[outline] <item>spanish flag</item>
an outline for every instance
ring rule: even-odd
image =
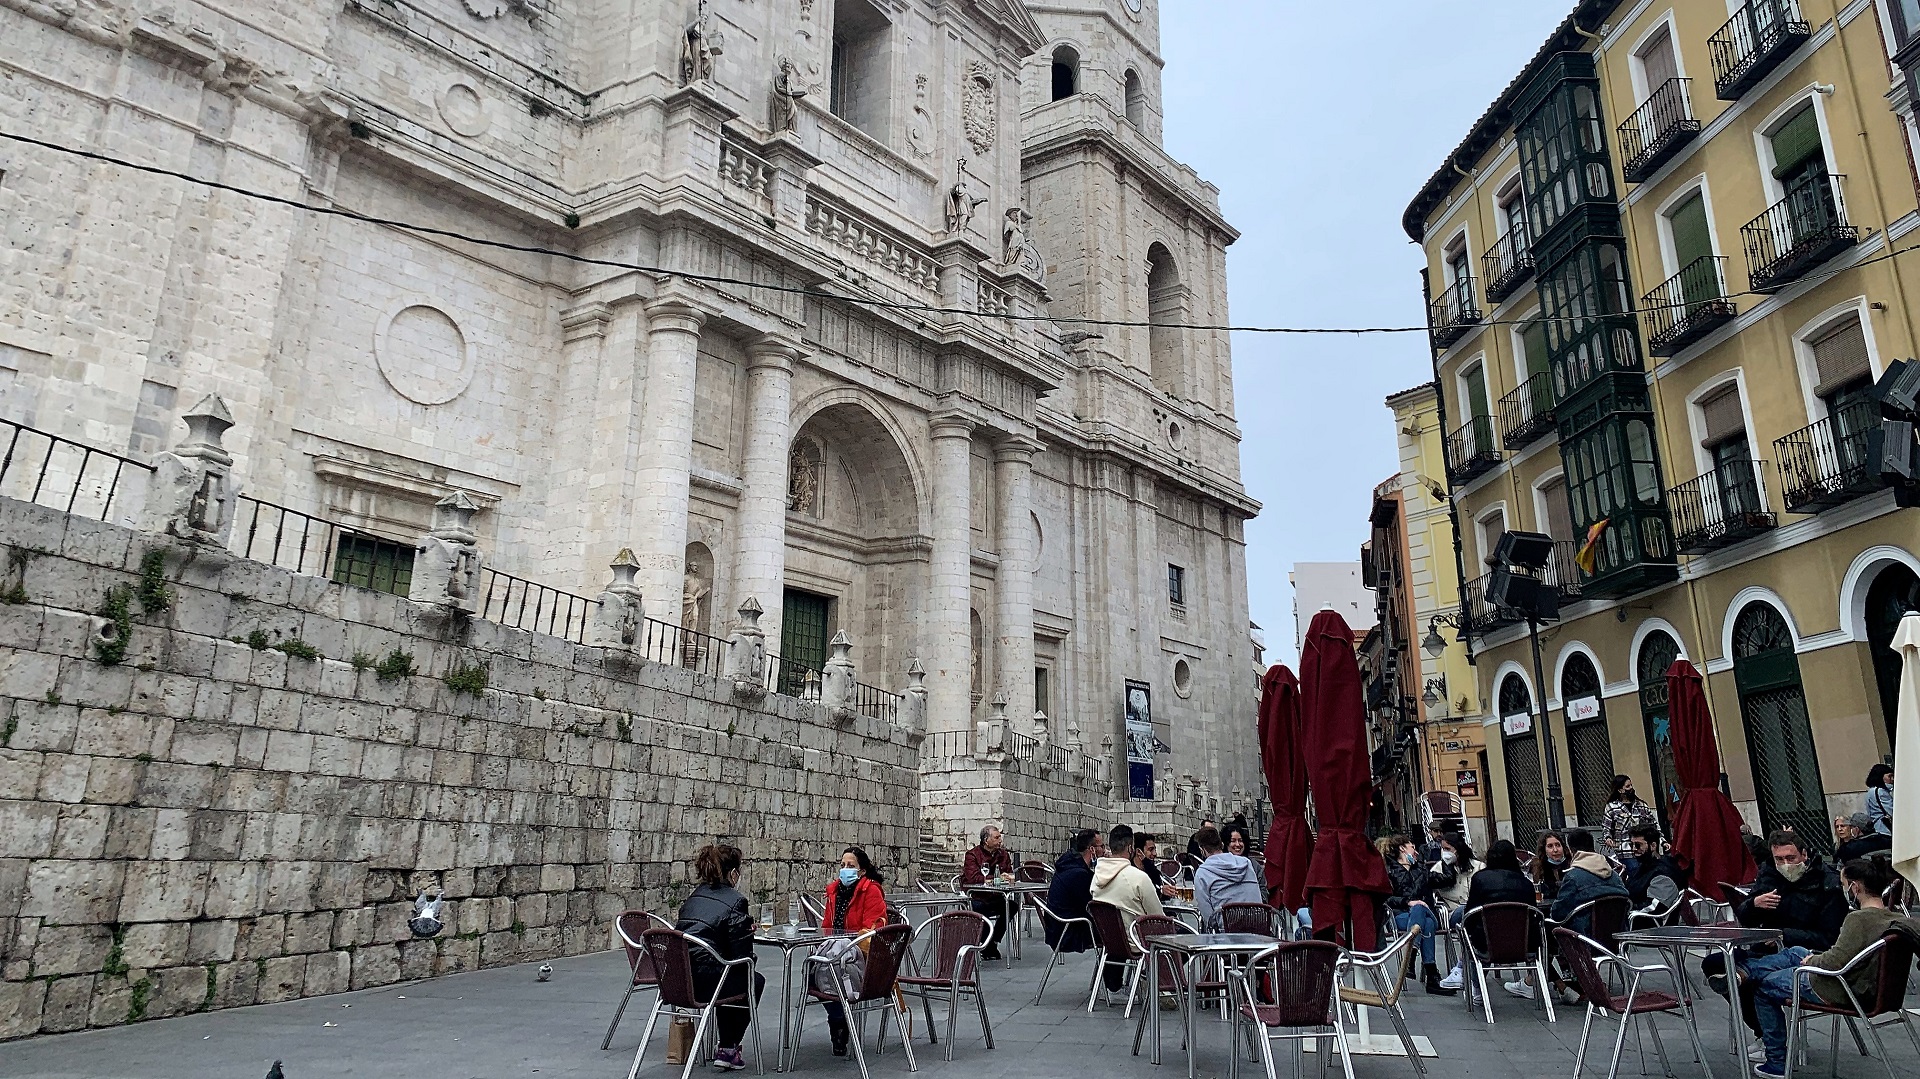
[[[1610,522],[1606,519],[1601,519],[1590,527],[1584,544],[1575,557],[1575,562],[1583,572],[1591,576],[1596,572],[1599,543]]]

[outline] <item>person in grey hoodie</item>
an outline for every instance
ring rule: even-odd
[[[1230,903],[1261,903],[1265,901],[1260,874],[1250,860],[1240,855],[1224,852],[1218,830],[1204,827],[1195,837],[1205,859],[1194,874],[1194,898],[1203,929],[1209,932],[1221,931],[1221,908]]]

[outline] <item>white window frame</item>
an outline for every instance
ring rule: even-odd
[[[1529,313],[1513,317],[1515,324],[1509,328],[1513,368],[1515,380],[1514,385],[1516,389],[1524,385],[1529,377],[1524,336],[1525,324],[1539,317],[1543,309],[1537,304]]]
[[[1500,223],[1500,232],[1503,237],[1517,225],[1524,223],[1526,211],[1520,171],[1516,168],[1493,187],[1492,200],[1496,218]],[[1509,193],[1515,195],[1513,202],[1516,214],[1507,214],[1504,204]]]
[[[1797,329],[1792,338],[1795,364],[1805,405],[1808,425],[1828,418],[1829,412],[1825,401],[1816,395],[1819,378],[1811,343],[1812,339],[1833,328],[1835,324],[1850,314],[1856,315],[1861,324],[1872,377],[1877,381],[1884,371],[1867,296],[1858,296],[1829,308]]]
[[[1536,477],[1530,486],[1530,493],[1533,505],[1535,530],[1543,534],[1551,535],[1548,525],[1550,518],[1547,500],[1549,496],[1544,489],[1547,485],[1557,480],[1561,482],[1564,489],[1565,475],[1565,467],[1557,467],[1548,470]]]
[[[1710,249],[1714,257],[1725,257],[1719,241],[1715,221],[1712,193],[1705,173],[1691,179],[1659,204],[1656,213],[1658,238],[1663,270],[1662,283],[1669,280],[1683,268],[1678,263],[1677,247],[1673,234],[1671,212],[1696,193],[1701,197],[1708,225]],[[1721,279],[1720,285],[1723,295],[1727,290],[1727,283]]]
[[[1499,515],[1502,525],[1502,532],[1513,531],[1512,519],[1505,500],[1489,505],[1474,517],[1475,541],[1483,566],[1486,560],[1494,555],[1494,546],[1497,541],[1497,536],[1490,540],[1486,527],[1492,517]]]
[[[1472,276],[1472,265],[1473,251],[1469,226],[1464,225],[1440,247],[1442,277],[1446,285],[1450,288],[1456,284],[1458,279],[1454,273],[1452,256],[1457,250],[1467,255],[1468,275]]]
[[[1804,105],[1810,103],[1814,110],[1829,174],[1841,174],[1825,108],[1825,95],[1818,92],[1810,85],[1777,108],[1754,128],[1753,135],[1767,206],[1772,207],[1786,196],[1786,190],[1772,174],[1777,163],[1771,139],[1782,123]]]
[[[1677,78],[1687,78],[1687,74],[1674,12],[1670,9],[1659,19],[1647,28],[1628,50],[1630,75],[1634,91],[1636,109],[1647,101],[1654,87],[1649,86],[1641,51],[1664,29],[1673,51]]]
[[[1469,408],[1471,380],[1477,376],[1487,398],[1490,414],[1497,411],[1496,403],[1497,399],[1493,392],[1493,386],[1487,376],[1487,355],[1483,350],[1460,364],[1455,370],[1456,397],[1459,407],[1457,415],[1468,422],[1472,419]],[[1489,420],[1496,418],[1490,415]]]
[[[1705,417],[1701,402],[1731,384],[1735,386],[1741,408],[1744,427],[1752,458],[1756,461],[1762,459],[1762,446],[1752,413],[1751,399],[1742,367],[1735,367],[1704,382],[1689,393],[1685,400],[1690,445],[1696,465],[1695,478],[1704,476],[1715,467],[1712,455],[1702,444],[1706,436]],[[1769,504],[1765,470],[1756,470],[1755,482],[1762,508]]]

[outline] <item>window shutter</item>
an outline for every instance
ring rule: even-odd
[[[1872,377],[1862,326],[1855,317],[1812,342],[1818,381],[1815,394],[1824,397],[1836,392],[1853,382]]]
[[[1671,212],[1669,219],[1677,263],[1676,271],[1683,270],[1699,259],[1713,255],[1707,216],[1703,198],[1696,193]]]
[[[1737,384],[1730,385],[1699,402],[1704,422],[1703,447],[1710,448],[1744,433],[1745,426]]]
[[[1639,55],[1642,62],[1649,96],[1655,93],[1668,81],[1677,77],[1677,64],[1675,58],[1671,33],[1664,33],[1648,44]]]
[[[1565,480],[1563,476],[1540,485],[1541,500],[1546,506],[1546,532],[1557,541],[1570,541],[1575,538]]]
[[[1548,351],[1545,322],[1537,319],[1526,324],[1522,330],[1522,342],[1526,367],[1529,377],[1549,372]]]
[[[1813,107],[1809,105],[1793,116],[1771,137],[1775,158],[1774,178],[1779,179],[1797,171],[1812,159],[1824,156],[1817,119]]]

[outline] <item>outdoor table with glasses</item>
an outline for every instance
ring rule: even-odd
[[[1161,1063],[1158,952],[1172,953],[1182,965],[1185,997],[1183,1015],[1188,1065],[1188,1079],[1194,1079],[1197,1049],[1196,998],[1197,967],[1200,960],[1211,957],[1226,960],[1249,958],[1278,944],[1276,938],[1255,934],[1222,934],[1156,935],[1145,940],[1146,950],[1140,961],[1147,965],[1148,988],[1132,1051],[1138,1056],[1141,1034],[1151,1028],[1151,1061],[1157,1065]]]
[[[792,1037],[792,1014],[796,1000],[793,973],[795,952],[803,949],[810,950],[835,937],[858,935],[850,933],[838,933],[789,923],[775,927],[763,926],[755,935],[754,944],[780,949],[783,954],[783,974],[781,986],[780,1029],[779,1051],[776,1056],[776,1071],[786,1071],[792,1068],[798,1053]],[[805,994],[804,981],[799,990]]]
[[[1681,991],[1685,992],[1686,960],[1689,949],[1713,949],[1724,955],[1729,988],[1729,1045],[1732,1055],[1744,1058],[1749,1050],[1748,1032],[1742,1019],[1738,993],[1730,990],[1737,984],[1735,950],[1779,945],[1784,937],[1780,930],[1750,928],[1732,925],[1700,926],[1677,925],[1626,931],[1617,934],[1616,941],[1623,953],[1635,946],[1658,950],[1666,957]]]
[[[1016,917],[1026,894],[1046,894],[1050,885],[1043,883],[1005,882],[993,882],[985,884],[964,886],[964,890],[971,896],[986,894],[998,896],[1005,912],[1006,930],[1002,936],[1002,944],[1010,944],[1004,955],[1005,966],[1010,970],[1014,960],[1020,957],[1020,935],[1017,931]]]

